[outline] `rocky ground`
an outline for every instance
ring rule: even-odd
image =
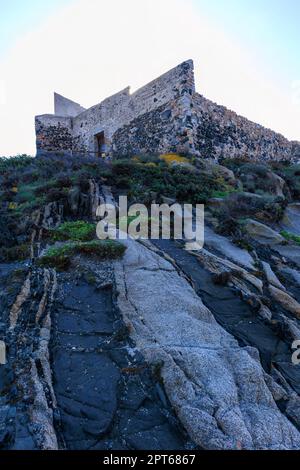
[[[292,363],[292,341],[299,339],[300,303],[300,168],[283,163],[268,167],[234,160],[220,164],[169,157],[160,162],[156,157],[107,165],[92,161],[41,157],[33,161],[23,156],[0,165],[1,194],[0,337],[6,344],[8,364],[0,366],[0,448],[8,449],[300,449],[300,366]],[[170,201],[206,203],[205,245],[203,249],[191,252],[185,250],[185,240],[120,241],[124,246],[95,244],[96,208],[100,202],[116,203],[119,194],[127,194],[132,202]]]

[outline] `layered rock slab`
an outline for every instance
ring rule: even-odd
[[[128,335],[120,316],[114,307],[110,282],[110,268],[109,263],[102,265],[98,262],[95,271],[97,275],[97,284],[88,284],[84,278],[77,279],[71,274],[59,274],[59,296],[53,316],[54,322],[52,345],[54,387],[58,403],[56,427],[61,448],[73,450],[128,450],[136,449],[163,450],[195,448],[172,411],[162,388],[152,375],[149,367],[134,346]],[[99,287],[98,280],[103,277],[104,284]]]
[[[127,249],[123,260],[115,262],[115,275],[118,293],[118,305],[125,321],[138,348],[149,362],[159,368],[167,394],[179,418],[195,442],[202,447],[208,449],[291,449],[300,447],[300,433],[278,409],[265,380],[266,375],[262,369],[256,349],[249,347],[241,348],[235,339],[219,325],[185,278],[180,275],[170,263],[133,240],[126,240]]]

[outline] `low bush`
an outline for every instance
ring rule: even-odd
[[[2,174],[7,171],[9,170],[16,169],[20,169],[25,167],[31,164],[33,160],[33,158],[27,155],[16,155],[18,156],[10,157],[4,157],[0,158],[0,174]]]
[[[286,240],[295,242],[296,244],[300,245],[300,236],[296,235],[284,230],[280,232],[281,236],[283,236]]]
[[[32,202],[35,198],[35,191],[37,187],[37,183],[31,183],[29,184],[21,184],[17,186],[16,187],[16,199],[15,197],[16,202],[20,203],[20,204],[28,202]]]
[[[83,242],[77,242],[69,243],[56,247],[56,246],[49,248],[43,256],[37,260],[37,264],[40,266],[47,266],[56,268],[60,270],[66,270],[70,265],[72,256],[79,254],[89,256],[93,256],[100,260],[109,259],[116,259],[120,257],[124,254],[126,247],[117,241],[111,240],[93,240],[95,241]]]
[[[126,189],[130,198],[143,203],[149,193],[156,193],[158,197],[164,196],[176,199],[180,202],[193,204],[204,203],[217,192],[224,194],[232,191],[232,187],[227,184],[223,178],[197,170],[178,165],[173,167],[163,161],[159,161],[149,166],[146,161],[142,161],[137,162],[132,159],[126,160],[118,160],[112,164],[112,174],[108,179],[108,183],[113,186]]]
[[[243,158],[221,158],[219,162],[222,165],[233,171],[234,173],[238,171],[240,169],[239,168],[248,163],[251,163],[251,160],[249,158],[245,157]]]
[[[20,215],[26,213],[28,214],[34,210],[39,209],[45,204],[46,200],[44,197],[35,197],[33,200],[19,204],[15,203],[15,213]]]
[[[276,198],[269,196],[263,196],[241,192],[239,193],[235,193],[229,196],[226,201],[226,210],[229,215],[234,218],[245,217],[253,217],[259,220],[264,221],[276,222],[280,221],[283,215],[287,202],[281,198]]]
[[[228,236],[236,236],[240,234],[241,232],[241,228],[238,222],[235,218],[231,217],[227,214],[223,214],[225,215],[219,217],[219,223],[217,227],[216,228],[216,232],[221,235]]]
[[[50,231],[51,238],[56,241],[64,241],[68,240],[77,241],[87,241],[91,240],[95,237],[96,231],[95,224],[86,222],[81,220],[78,220],[73,222],[66,222],[62,224],[56,229]]]
[[[51,188],[47,194],[46,195],[46,202],[50,203],[51,202],[61,202],[66,200],[67,198],[67,191],[68,190],[64,189]]]
[[[185,157],[172,153],[168,153],[170,154],[166,154],[160,155],[160,157],[159,158],[164,161],[168,164],[172,164],[176,163],[178,164],[183,163],[190,163],[190,160]]]

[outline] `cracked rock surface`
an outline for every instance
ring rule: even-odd
[[[300,447],[300,433],[287,417],[280,412],[269,387],[256,350],[250,347],[240,347],[237,341],[217,323],[210,311],[203,303],[186,279],[180,275],[170,263],[137,242],[128,239],[126,252],[123,260],[115,263],[115,272],[118,295],[118,305],[134,340],[148,362],[154,364],[160,364],[164,385],[168,396],[181,421],[194,441],[202,447],[209,449],[290,449]]]
[[[181,431],[179,423],[171,410],[161,385],[153,379],[149,366],[145,362],[128,337],[128,333],[114,304],[112,287],[98,288],[81,280],[77,283],[63,282],[59,300],[55,313],[55,334],[52,345],[53,355],[54,386],[60,412],[60,437],[63,447],[71,449],[163,449],[184,448],[189,445],[189,439]]]
[[[1,326],[6,333],[6,341],[9,360],[7,365],[0,367],[0,447],[4,449],[80,449],[84,450],[111,449],[192,449],[196,447],[183,428],[172,408],[162,385],[131,339],[115,304],[112,268],[109,263],[97,263],[94,267],[98,282],[94,285],[88,282],[83,274],[62,273],[57,276],[47,270],[24,271],[13,265],[2,267],[0,279],[1,291]],[[56,294],[53,302],[54,289]]]

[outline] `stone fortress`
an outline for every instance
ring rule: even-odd
[[[88,109],[58,94],[54,94],[55,113],[37,116],[35,120],[37,155],[60,153],[68,155],[85,155],[107,157],[173,153],[212,159],[241,157],[260,161],[275,160],[287,160],[298,161],[300,157],[300,142],[286,140],[283,136],[246,119],[227,109],[212,102],[196,92],[195,88],[193,60],[188,60],[131,94],[129,87]]]

